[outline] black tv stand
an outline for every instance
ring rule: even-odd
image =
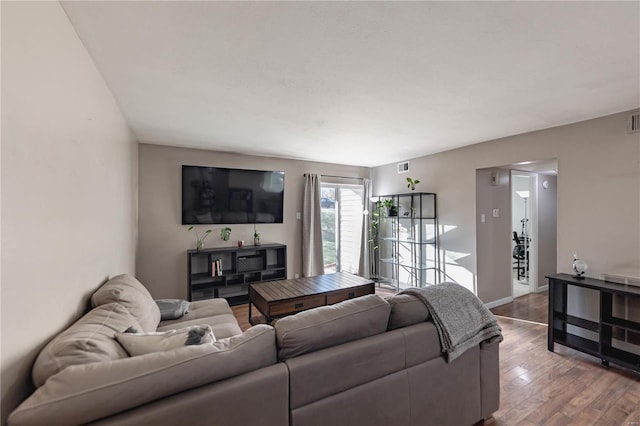
[[[193,301],[221,297],[226,298],[230,305],[248,303],[248,288],[251,283],[283,279],[287,279],[286,257],[286,244],[264,244],[259,246],[229,247],[187,251],[188,271],[188,300]]]

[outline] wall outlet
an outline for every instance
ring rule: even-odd
[[[500,210],[498,209],[493,209],[493,217],[495,218],[500,217]]]
[[[481,218],[481,223],[485,223],[486,217],[486,215],[485,214],[481,214],[480,220]]]
[[[296,219],[299,220],[301,219],[301,214],[300,212],[296,212]]]

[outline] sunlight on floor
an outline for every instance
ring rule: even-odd
[[[530,293],[529,286],[530,285],[521,282],[517,280],[513,280],[513,296],[514,300],[516,298]]]

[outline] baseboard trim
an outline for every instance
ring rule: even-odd
[[[485,304],[486,307],[490,309],[499,306],[509,303],[513,302],[514,298],[511,296],[505,298],[486,303]]]
[[[548,290],[548,284],[537,288],[535,292],[538,293],[543,292]]]

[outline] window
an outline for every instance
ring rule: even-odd
[[[321,183],[321,218],[325,273],[344,271],[344,272],[357,273],[359,264],[363,214],[363,206],[362,202],[363,192],[363,185],[336,184],[332,183]]]

